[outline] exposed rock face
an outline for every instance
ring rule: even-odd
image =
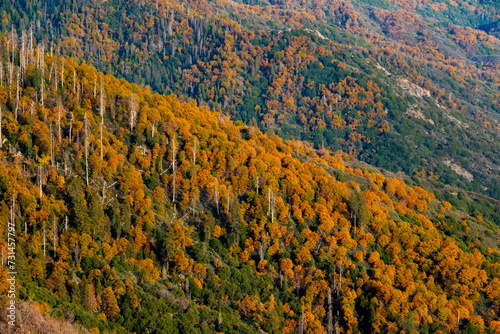
[[[458,174],[462,176],[470,182],[472,182],[474,178],[473,175],[466,170],[460,166],[454,163],[453,163],[449,160],[443,160],[443,163],[449,167]]]
[[[376,63],[375,66],[379,69],[383,71],[387,76],[391,76],[392,74],[385,68],[378,63]]]
[[[409,95],[416,96],[421,98],[425,96],[430,97],[431,95],[429,91],[422,88],[404,78],[398,78],[398,83],[402,89],[406,91]]]
[[[423,120],[433,125],[436,123],[431,119],[426,118],[422,111],[418,109],[409,108],[406,113],[407,115],[415,117]]]
[[[326,40],[328,39],[317,30],[314,30],[306,28],[307,29],[303,29],[308,32],[313,33],[321,39]]]

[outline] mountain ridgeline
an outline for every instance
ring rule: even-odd
[[[494,33],[500,5],[495,1],[434,0],[400,1],[337,0],[326,3],[322,1],[198,1],[177,3],[166,1],[111,0],[113,1],[22,1],[2,3],[1,29],[9,38],[39,41],[55,54],[84,60],[101,71],[149,87],[155,92],[180,96],[181,100],[195,99],[197,103],[266,132],[270,130],[282,138],[308,141],[334,151],[341,150],[380,168],[430,180],[436,188],[448,185],[500,199],[499,102],[499,61],[500,41]]]

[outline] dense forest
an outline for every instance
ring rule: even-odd
[[[231,120],[227,114],[172,95],[164,95],[103,73],[84,62],[59,56],[44,49],[44,43],[31,38],[18,40],[6,35],[0,44],[4,71],[0,71],[0,225],[2,256],[12,247],[5,242],[9,223],[15,226],[18,297],[28,302],[19,306],[18,320],[25,330],[44,330],[33,319],[47,322],[45,331],[105,333],[401,333],[494,333],[500,331],[500,249],[497,226],[483,211],[494,217],[495,199],[476,198],[461,189],[436,188],[436,193],[425,189],[434,185],[427,178],[383,171],[355,159],[355,154],[319,148],[306,141],[282,139],[271,130],[264,134],[258,127]],[[2,309],[8,301],[7,266],[0,267],[0,284]],[[1,323],[3,333],[9,325]]]
[[[438,0],[226,1],[111,0],[33,1],[0,1],[0,273],[0,333],[330,333],[500,333],[500,61],[500,4],[495,1]],[[8,325],[7,311],[12,267],[16,269],[16,328]]]
[[[340,149],[370,164],[395,172],[399,171],[433,180],[436,186],[451,185],[500,199],[499,83],[500,79],[498,56],[500,41],[494,33],[500,7],[497,1],[397,1],[336,0],[329,2],[319,1],[198,1],[179,3],[164,1],[115,0],[109,1],[21,1],[2,3],[1,29],[9,38],[40,41],[42,49],[57,55],[82,59],[103,72],[146,86],[161,94],[175,94],[183,101],[197,103],[266,132],[270,130],[282,138],[308,141],[315,144],[315,148]]]

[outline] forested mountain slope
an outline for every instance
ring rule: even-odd
[[[461,193],[456,202],[475,214],[460,211],[415,183],[428,180],[380,173],[345,153],[319,149],[303,141],[286,141],[271,133],[263,134],[257,127],[231,121],[224,114],[181,101],[174,95],[166,96],[102,73],[86,64],[79,64],[73,59],[42,53],[43,43],[16,44],[4,39],[1,45],[4,72],[0,79],[1,132],[0,167],[0,215],[3,252],[7,252],[6,227],[9,220],[15,224],[17,277],[20,298],[34,304],[40,312],[85,326],[90,332],[183,333],[330,333],[338,327],[341,333],[407,333],[494,332],[500,330],[500,257],[497,226],[481,216],[480,207]],[[7,302],[6,266],[0,268],[1,303]]]
[[[191,98],[246,124],[257,126],[264,132],[271,129],[282,138],[311,141],[318,148],[341,149],[364,161],[389,170],[427,178],[439,186],[445,183],[500,199],[499,102],[499,39],[495,37],[499,6],[496,1],[430,0],[400,1],[337,0],[333,1],[205,1],[185,2],[124,0],[100,1],[20,1],[2,3],[2,31],[19,43],[24,40],[26,45],[35,40],[53,53],[83,59],[102,71],[149,87],[156,92]]]

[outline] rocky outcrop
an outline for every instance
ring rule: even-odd
[[[451,162],[451,160],[443,160],[443,163],[449,167],[458,174],[462,176],[470,182],[472,182],[474,178],[472,174],[460,166],[456,164]]]
[[[404,78],[398,78],[398,83],[401,88],[409,94],[413,96],[416,96],[421,98],[426,97],[430,97],[431,93],[427,90],[420,87]]]

